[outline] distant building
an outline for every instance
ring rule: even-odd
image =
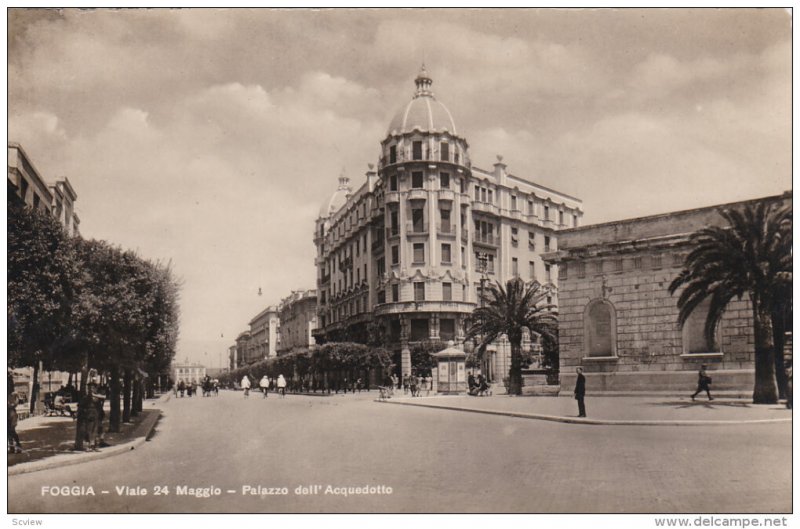
[[[718,211],[758,201],[791,201],[790,194],[754,200],[587,226],[560,231],[558,251],[544,255],[545,261],[559,270],[559,341],[562,388],[574,386],[575,366],[582,366],[587,380],[587,391],[650,391],[679,390],[689,393],[695,383],[699,366],[705,363],[713,370],[714,389],[752,391],[754,366],[754,340],[750,301],[746,296],[729,304],[710,344],[704,336],[704,325],[709,308],[709,299],[699,305],[681,330],[677,325],[679,291],[670,296],[668,287],[682,269],[686,256],[691,250],[689,236],[703,227],[724,225],[725,221]]]
[[[244,331],[237,336],[235,348],[236,350],[236,367],[241,367],[249,364],[255,362],[258,358],[248,361],[250,335],[250,331]]]
[[[206,369],[206,375],[213,379],[219,378],[222,374],[226,373],[229,370],[226,368],[210,368],[210,367]]]
[[[243,360],[247,364],[260,360],[276,357],[279,339],[279,322],[277,309],[273,306],[269,306],[254,317],[249,323],[250,326],[248,346],[246,355]]]
[[[237,358],[237,345],[233,345],[229,347],[228,354],[228,365],[230,370],[234,370],[238,367]]]
[[[279,355],[288,353],[297,349],[307,349],[316,343],[311,333],[317,326],[317,298],[315,290],[300,290],[293,292],[282,300],[278,308],[280,327],[280,338],[277,350]]]
[[[382,140],[377,172],[371,164],[364,184],[353,190],[346,175],[340,175],[338,188],[320,209],[315,228],[319,329],[314,333],[319,341],[366,341],[371,334],[382,333],[403,374],[411,371],[409,344],[429,340],[464,342],[466,320],[478,305],[482,279],[504,283],[513,277],[556,284],[557,267],[543,262],[540,255],[557,249],[559,229],[578,226],[583,213],[581,200],[510,173],[500,155],[491,171],[472,166],[467,141],[458,131],[449,110],[432,95],[432,81],[424,68],[416,78],[416,91],[411,101],[401,107]],[[489,373],[508,373],[510,348],[498,347],[488,367]]]
[[[190,363],[186,362],[182,363],[178,362],[179,363],[173,363],[172,370],[172,379],[178,384],[181,380],[185,383],[193,383],[200,384],[206,375],[207,373],[206,367],[196,363]]]
[[[34,209],[50,213],[61,222],[66,232],[70,235],[78,235],[80,220],[75,210],[77,195],[67,178],[57,181],[53,184],[48,184],[42,175],[36,168],[24,149],[17,143],[9,142],[7,150],[8,157],[7,166],[7,175],[8,193],[12,192],[24,203]]]

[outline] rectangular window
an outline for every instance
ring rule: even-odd
[[[577,274],[576,274],[578,278],[585,278],[585,263],[581,262],[582,263],[577,263],[576,267],[577,269]]]
[[[662,259],[660,255],[654,255],[652,258],[652,268],[655,269],[660,269],[662,266]]]
[[[394,236],[399,234],[398,211],[394,210],[390,210],[389,214],[390,218],[390,236]]]
[[[392,265],[397,265],[399,262],[399,248],[397,245],[393,246],[392,247],[391,251]]]
[[[424,226],[424,209],[420,208],[413,208],[412,211],[412,222],[413,232],[417,233],[421,233],[425,231]]]
[[[449,144],[443,141],[440,145],[441,161],[449,161],[450,159]]]
[[[485,188],[481,188],[481,201],[483,202],[487,202],[487,189]]]
[[[412,173],[412,188],[423,188],[423,172],[420,172],[416,171]]]
[[[413,160],[421,160],[422,158],[422,142],[420,141],[414,141],[412,144],[412,156]]]
[[[573,215],[573,227],[578,227],[578,217],[577,215]]]
[[[488,192],[488,201],[489,203],[493,203],[493,190],[489,189]]]
[[[441,189],[449,189],[450,185],[450,177],[449,173],[443,172],[441,173],[440,174],[440,185]]]
[[[547,282],[551,282],[551,267],[549,264],[545,264],[545,278]]]
[[[513,246],[516,247],[518,246],[518,230],[516,227],[512,227],[511,230],[511,241]]]
[[[451,263],[451,244],[441,244],[441,262],[447,264]]]
[[[356,283],[359,283],[360,281],[360,269],[356,269]]]
[[[550,210],[549,206],[545,205],[544,208],[544,220],[549,220],[550,218]]]
[[[390,164],[395,164],[397,161],[397,150],[396,145],[392,145],[391,147],[390,145]]]
[[[414,282],[414,301],[425,301],[425,282]]]
[[[393,284],[392,287],[392,301],[394,302],[398,302],[399,300],[399,285],[397,284]]]
[[[559,273],[558,275],[559,279],[567,279],[567,265],[566,263],[562,263],[559,267]]]
[[[467,192],[467,190],[466,179],[460,179],[462,178],[458,179],[460,192],[461,193],[463,194]]]
[[[563,211],[559,211],[559,225],[563,225],[564,223],[564,213]]]
[[[517,209],[517,197],[515,196],[511,196],[511,209],[512,211],[516,211]]]
[[[642,268],[642,258],[640,257],[634,257],[633,262],[633,269],[638,270]]]
[[[452,284],[449,282],[443,282],[442,285],[442,300],[445,301],[452,301]]]
[[[440,319],[440,339],[444,341],[455,340],[455,319]]]
[[[425,263],[425,258],[424,243],[415,243],[413,246],[413,260],[414,264]]]
[[[549,236],[545,236],[544,239],[544,250],[545,252],[549,252],[550,250],[550,238]]]
[[[529,199],[528,202],[528,213],[529,215],[533,215],[534,213],[534,203],[533,199]]]
[[[465,249],[465,248],[463,245],[461,248],[461,264],[462,268],[466,268]]]
[[[451,233],[452,230],[450,221],[451,213],[449,209],[440,209],[441,221],[441,227],[440,229],[442,233]]]
[[[377,295],[378,303],[381,304],[385,303],[386,301],[386,294],[384,290],[380,291],[379,291]]]
[[[425,319],[412,319],[410,322],[410,341],[418,341],[427,340],[430,338],[429,333],[429,320]]]
[[[531,280],[535,280],[535,262],[533,261],[529,261],[529,276]]]
[[[535,233],[529,230],[528,235],[528,241],[529,249],[534,250],[535,248]]]
[[[514,257],[512,259],[512,276],[516,277],[519,276],[518,263],[518,258]]]
[[[377,262],[377,271],[379,275],[383,275],[385,272],[385,260],[382,256]]]
[[[390,191],[397,191],[398,189],[398,178],[396,174],[392,174],[390,177]]]
[[[475,201],[480,201],[480,194],[481,188],[477,187],[474,187]]]
[[[615,261],[615,271],[618,272],[622,272],[623,270],[623,260],[621,259],[619,259]]]

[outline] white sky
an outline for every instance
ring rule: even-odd
[[[76,188],[83,236],[105,239],[153,259],[170,260],[183,283],[180,355],[214,367],[255,313],[296,289],[315,287],[313,227],[321,203],[335,190],[342,167],[358,187],[369,162],[374,164],[389,121],[414,93],[413,81],[424,56],[437,98],[449,108],[477,166],[488,169],[501,153],[511,172],[583,199],[586,224],[765,196],[791,189],[791,21],[785,10],[413,10],[261,10],[9,11],[9,140],[20,142],[48,181],[67,176]]]

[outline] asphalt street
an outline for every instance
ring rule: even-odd
[[[606,426],[570,424],[374,403],[377,393],[326,397],[287,396],[283,399],[223,391],[219,397],[172,399],[162,405],[164,414],[151,441],[129,453],[84,464],[8,477],[9,513],[297,513],[342,512],[405,513],[425,512],[644,513],[791,512],[791,423],[694,427]]]

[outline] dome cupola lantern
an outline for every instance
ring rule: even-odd
[[[415,82],[417,89],[414,97],[417,98],[423,96],[428,96],[432,97],[433,95],[431,90],[432,80],[428,74],[423,62],[420,72],[415,80]]]

